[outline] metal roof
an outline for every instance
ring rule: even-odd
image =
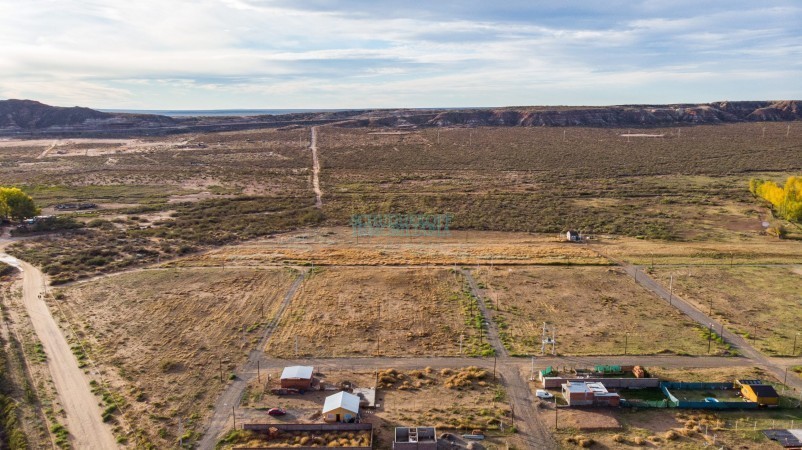
[[[772,386],[768,385],[750,385],[750,387],[755,394],[759,397],[778,397],[776,390]]]
[[[327,397],[326,396],[322,412],[325,414],[336,409],[341,408],[355,413],[355,414],[359,412],[359,404],[360,400],[358,396],[346,392],[342,391]]]
[[[309,366],[292,366],[284,368],[280,379],[312,379],[313,367]]]

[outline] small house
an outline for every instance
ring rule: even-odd
[[[567,241],[574,242],[578,242],[581,240],[580,233],[576,231],[572,230],[570,230],[566,232],[566,237]]]
[[[393,450],[437,450],[438,447],[436,435],[436,429],[433,427],[395,427],[395,435],[393,443]]]
[[[342,391],[327,397],[326,396],[322,412],[323,418],[325,422],[335,422],[352,423],[356,421],[359,415],[360,399],[357,395]]]
[[[616,393],[610,393],[604,385],[600,382],[576,382],[570,381],[562,385],[562,391],[565,399],[569,406],[618,406],[620,401],[620,396]]]
[[[292,366],[290,367],[286,367],[282,372],[280,380],[280,384],[282,388],[290,388],[302,390],[308,390],[312,387],[313,367],[309,366]]]
[[[765,384],[759,380],[736,380],[736,386],[740,386],[743,398],[749,401],[757,403],[761,406],[779,406],[779,396],[775,389],[770,385]]]

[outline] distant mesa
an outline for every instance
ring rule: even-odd
[[[536,106],[464,109],[395,109],[328,111],[240,117],[234,116],[202,116],[172,117],[150,114],[110,113],[82,107],[54,107],[30,100],[0,100],[0,135],[9,136],[72,135],[112,135],[163,134],[202,131],[227,131],[269,127],[285,127],[329,124],[345,127],[375,127],[405,129],[420,127],[470,126],[568,127],[573,126],[598,127],[643,127],[773,121],[790,121],[802,119],[801,102],[796,100],[717,102],[706,104],[642,105],[625,105],[594,107],[540,107]]]

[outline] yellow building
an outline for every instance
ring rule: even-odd
[[[779,396],[776,391],[772,386],[754,382],[757,380],[738,380],[737,384],[741,386],[741,393],[744,399],[757,403],[762,406],[779,406]]]

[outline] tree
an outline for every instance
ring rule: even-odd
[[[40,211],[35,205],[33,199],[18,188],[6,188],[0,187],[0,216],[5,217],[9,217],[15,220],[21,220],[39,215]]]

